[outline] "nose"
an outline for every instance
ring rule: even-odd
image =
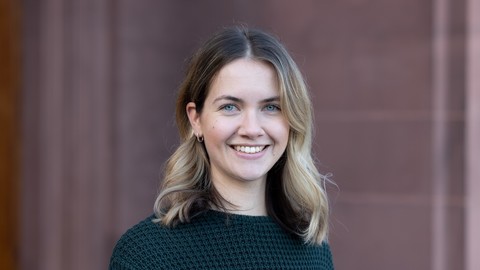
[[[250,111],[249,112],[245,112],[241,120],[240,126],[238,130],[239,135],[251,138],[255,138],[261,136],[265,134],[265,132],[263,128],[262,122],[256,112]]]

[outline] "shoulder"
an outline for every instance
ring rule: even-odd
[[[224,228],[225,222],[218,216],[214,215],[200,214],[194,218],[188,223],[181,223],[171,228],[158,223],[154,222],[155,216],[151,215],[128,230],[121,236],[113,250],[110,260],[110,269],[120,270],[121,269],[135,270],[148,269],[172,269],[172,265],[177,265],[183,258],[197,254],[199,246],[204,246],[206,240],[213,238],[221,232],[220,227]]]
[[[319,259],[321,263],[322,267],[322,269],[334,269],[334,265],[333,258],[330,247],[328,243],[329,242],[323,242],[320,246],[320,250]]]
[[[165,228],[161,225],[154,222],[155,216],[151,215],[129,229],[123,234],[117,243],[116,248],[120,248],[124,246],[141,245],[148,243],[151,239],[151,235],[161,233]]]
[[[210,237],[215,234],[215,227],[220,223],[210,216],[200,215],[189,223],[182,223],[172,228],[164,226],[160,223],[154,222],[155,216],[151,215],[131,228],[126,231],[117,242],[112,254],[110,261],[110,269],[127,269],[131,270],[152,269],[171,269],[171,264],[177,264],[183,255],[190,255],[197,252],[196,248],[203,239]]]
[[[164,245],[166,241],[163,241],[161,236],[167,232],[167,228],[159,224],[154,222],[155,216],[151,215],[128,230],[123,234],[116,244],[110,260],[110,269],[149,269],[148,265],[151,260],[160,259],[157,254],[159,247]]]

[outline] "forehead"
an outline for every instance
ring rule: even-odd
[[[239,71],[243,74],[249,74],[247,75],[256,74],[260,74],[264,76],[269,76],[275,73],[270,64],[265,61],[248,58],[239,58],[227,64],[221,68],[217,75],[217,76],[228,76],[237,75]]]
[[[268,62],[247,58],[242,58],[233,61],[224,66],[213,79],[208,94],[209,97],[227,93],[230,94],[245,94],[257,96],[260,95],[279,95],[279,90],[276,73],[273,67]]]

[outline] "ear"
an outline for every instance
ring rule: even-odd
[[[197,112],[196,108],[196,104],[193,102],[189,102],[186,106],[186,112],[188,117],[194,133],[197,134],[201,135],[203,134],[201,130],[200,119],[200,113]]]

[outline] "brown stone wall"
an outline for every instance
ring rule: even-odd
[[[468,12],[467,5],[478,6],[478,0],[387,1],[381,0],[340,1],[288,0],[250,1],[167,1],[51,0],[43,1],[23,0],[23,133],[22,244],[22,269],[105,269],[115,240],[129,227],[151,213],[162,165],[178,142],[173,113],[176,90],[183,75],[186,59],[205,38],[224,25],[243,23],[273,32],[286,44],[306,76],[315,105],[316,135],[314,149],[321,172],[332,173],[338,188],[329,188],[333,214],[330,240],[337,269],[476,269],[468,264],[474,256],[466,257],[477,246],[466,240],[477,231],[471,227],[479,222],[469,198],[480,196],[478,185],[466,191],[478,176],[472,165],[478,160],[478,112],[472,108],[478,106],[477,62],[467,60],[477,52],[478,31],[466,31],[478,21],[478,13]]]

